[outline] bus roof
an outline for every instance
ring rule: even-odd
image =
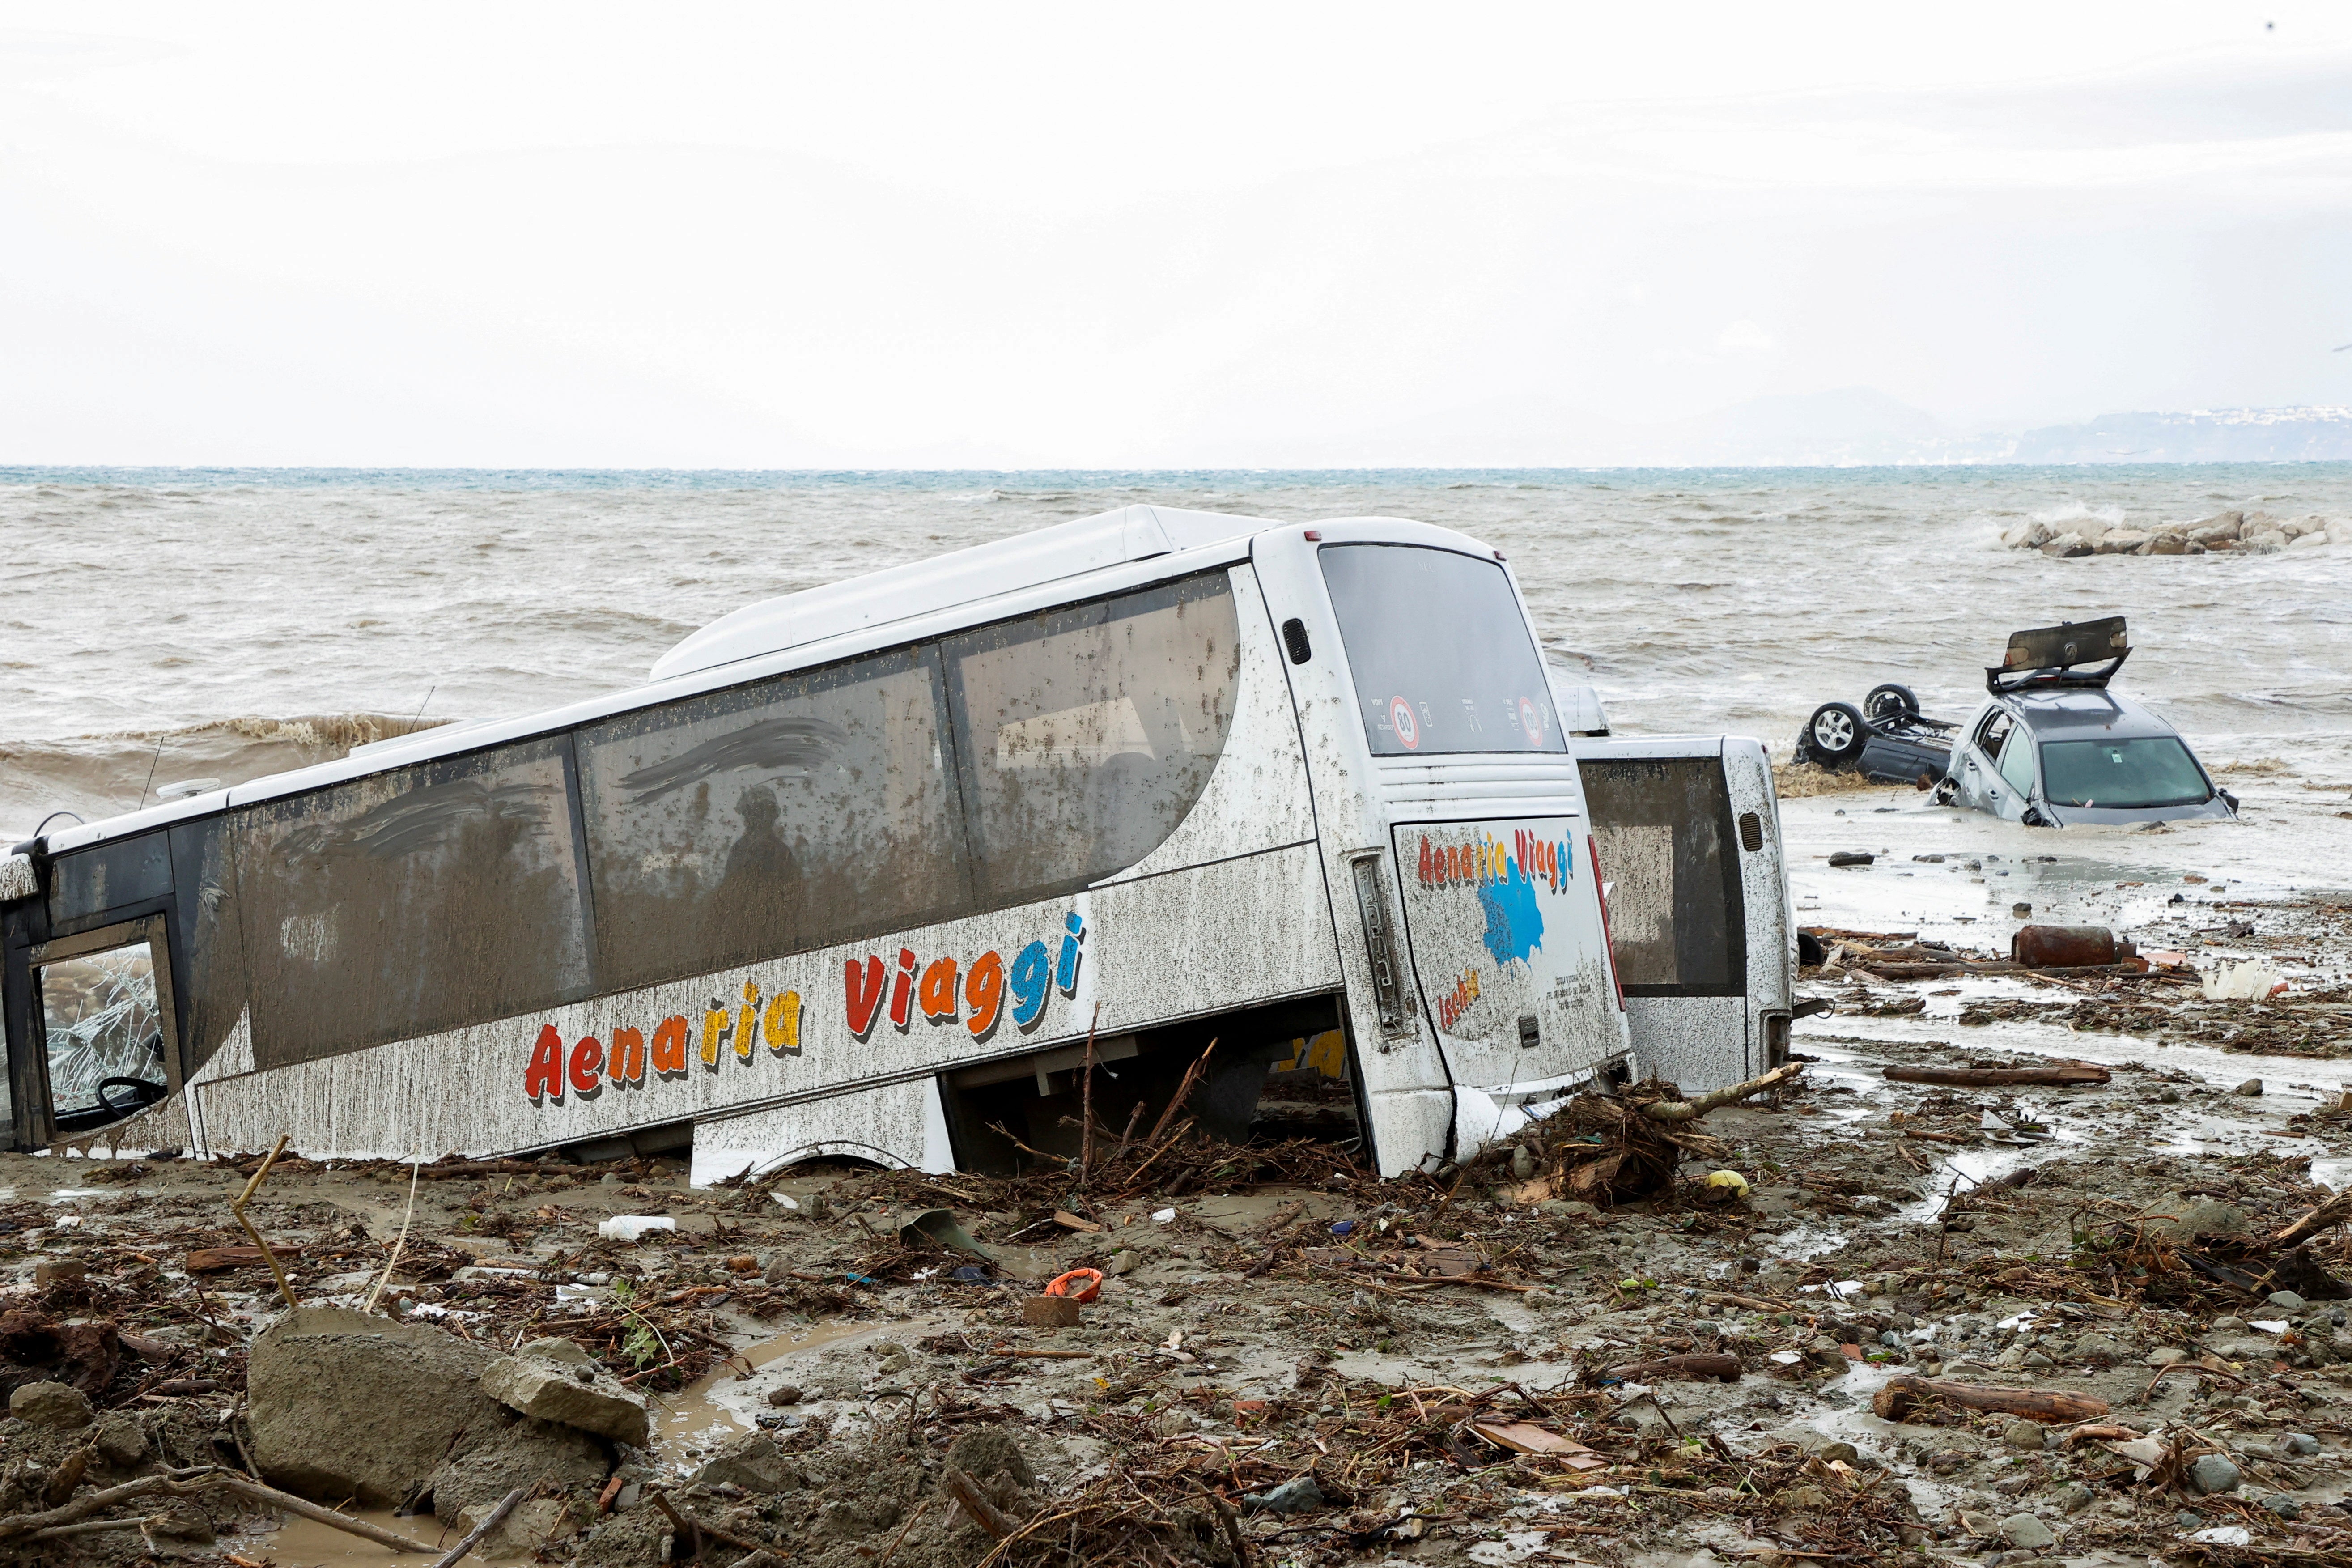
[[[549,710],[440,726],[356,747],[343,759],[263,777],[49,834],[47,849],[53,854],[273,798],[581,724],[624,711],[843,658],[899,639],[869,635],[904,625],[908,641],[937,632],[937,619],[966,605],[1032,596],[1030,591],[1060,585],[1084,597],[1076,580],[1162,556],[1196,556],[1185,571],[1246,557],[1252,535],[1288,525],[1270,520],[1138,504],[760,602],[729,614],[680,642],[654,665],[649,684],[603,694]],[[1032,605],[1018,602],[1003,606],[1006,616],[1025,613]]]

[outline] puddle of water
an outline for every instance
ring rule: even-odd
[[[917,1339],[951,1330],[963,1321],[961,1312],[892,1321],[825,1321],[760,1342],[738,1352],[739,1358],[674,1394],[654,1396],[654,1448],[661,1461],[676,1468],[692,1468],[696,1448],[706,1448],[756,1428],[756,1415],[769,1410],[767,1396],[773,1388],[801,1381],[805,1363],[819,1351],[867,1340],[888,1339],[910,1344]],[[789,1408],[796,1414],[865,1408],[878,1394],[841,1401],[813,1400]],[[743,1361],[751,1363],[751,1373],[744,1374]]]

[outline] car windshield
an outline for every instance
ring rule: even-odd
[[[1504,569],[1492,562],[1435,548],[1366,544],[1325,546],[1320,552],[1321,568],[1335,608],[1371,751],[1383,755],[1514,752],[1560,752],[1566,750],[1541,658]]]
[[[2210,798],[2210,788],[2185,743],[2174,737],[2151,737],[2136,739],[2048,742],[2042,747],[2044,796],[2052,805],[2132,809],[2201,804]]]

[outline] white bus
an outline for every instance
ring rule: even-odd
[[[1516,1126],[1517,1110],[1655,1059],[1690,1085],[1734,1081],[1786,1034],[1788,932],[1769,778],[1720,743],[1575,741],[1563,727],[1520,594],[1499,552],[1455,531],[1388,518],[1299,524],[1135,506],[737,610],[673,648],[642,688],[530,716],[439,728],[360,748],[342,760],[47,834],[0,858],[0,935],[13,1146],[235,1152],[278,1138],[317,1158],[690,1152],[696,1182],[824,1154],[924,1168],[1000,1170],[1076,1151],[1077,1077],[1093,1040],[1095,1117],[1111,1129],[1164,1105],[1188,1064],[1218,1042],[1187,1113],[1225,1139],[1313,1133],[1346,1144],[1385,1175],[1439,1163]],[[1601,878],[1622,877],[1640,930],[1612,958]],[[1656,800],[1596,830],[1575,750],[1615,798]],[[1759,941],[1732,899],[1706,912],[1705,888],[1776,905]]]

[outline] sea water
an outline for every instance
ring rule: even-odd
[[[1546,655],[1563,679],[1594,686],[1621,732],[1731,731],[1758,735],[1782,759],[1812,707],[1895,679],[1914,687],[1930,714],[1964,717],[2012,629],[2125,613],[2137,647],[2119,684],[2170,716],[2211,761],[2277,758],[2352,772],[2352,544],[2266,555],[2056,560],[1999,547],[2000,530],[2025,517],[2149,523],[2195,519],[2228,508],[2352,519],[2352,464],[2278,466],[1531,471],[795,473],[339,470],[0,469],[0,834],[21,838],[56,809],[96,818],[192,777],[234,781],[319,760],[408,724],[519,713],[642,682],[656,656],[696,627],[750,602],[1139,501],[1293,521],[1381,514],[1459,528],[1505,552],[1530,598]]]

